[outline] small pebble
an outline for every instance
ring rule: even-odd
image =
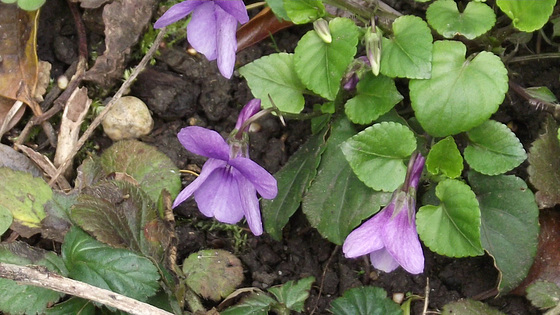
[[[132,96],[125,96],[116,101],[112,109],[107,114],[102,123],[104,131],[113,141],[116,141],[126,139],[137,139],[150,133],[153,127],[154,122],[148,108],[144,102],[137,98]]]
[[[405,297],[404,293],[394,293],[392,297],[393,301],[398,304],[401,304],[404,300],[404,295]]]
[[[64,75],[62,75],[58,77],[57,81],[57,85],[61,90],[65,90],[67,87],[69,83],[69,82],[68,78]]]

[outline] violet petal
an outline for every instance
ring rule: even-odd
[[[267,199],[271,199],[275,198],[278,192],[276,179],[262,167],[253,161],[247,158],[242,157],[238,157],[230,160],[229,164],[233,166],[244,176],[251,182],[257,191],[263,198]]]
[[[215,6],[215,14],[217,22],[216,46],[217,48],[217,64],[221,74],[226,78],[231,78],[235,64],[237,44],[236,34],[237,22],[233,16],[227,13],[218,6]]]
[[[249,19],[245,5],[242,0],[215,0],[214,2],[229,14],[233,16],[238,22],[242,24],[247,23]]]
[[[399,267],[399,264],[384,247],[380,249],[370,253],[370,261],[375,268],[382,271],[387,272],[387,273],[392,271]]]
[[[347,258],[353,258],[364,255],[384,247],[382,239],[381,232],[392,213],[392,208],[395,204],[391,203],[390,204],[370,219],[365,222],[360,226],[352,231],[347,237],[343,245],[343,252]]]
[[[212,130],[197,126],[192,126],[181,129],[178,134],[178,138],[181,144],[189,151],[195,154],[211,158],[219,159],[227,161],[229,158],[229,146],[219,133]]]
[[[244,216],[243,207],[241,202],[238,184],[233,173],[236,171],[228,167],[218,169],[211,174],[207,179],[194,193],[195,199],[199,209],[206,217],[214,217],[221,222],[230,224],[234,224],[241,220]]]
[[[174,208],[176,207],[191,196],[207,179],[216,169],[220,168],[224,168],[227,164],[225,161],[216,159],[208,159],[204,165],[199,176],[179,193],[174,202],[172,207]]]
[[[260,236],[263,232],[263,228],[261,214],[259,206],[259,202],[257,197],[257,193],[253,185],[243,176],[236,177],[239,185],[241,200],[246,218],[250,229],[255,236]]]
[[[205,1],[195,0],[190,0],[188,1],[184,1],[180,3],[174,5],[165,12],[154,24],[154,28],[157,29],[167,26],[185,17],[192,11],[201,4]]]
[[[194,11],[190,22],[187,27],[187,39],[194,49],[203,54],[209,60],[214,60],[218,57],[217,48],[217,24],[215,10],[216,7],[213,1],[203,1],[204,3],[198,6]]]
[[[261,100],[259,99],[253,99],[250,101],[244,106],[239,115],[236,124],[235,129],[239,130],[244,123],[248,119],[260,111],[261,107]],[[244,130],[241,132],[245,132],[248,130]]]
[[[387,250],[400,265],[408,272],[412,274],[418,274],[423,272],[424,268],[424,257],[422,249],[416,229],[414,215],[409,220],[409,209],[403,209],[390,220],[386,224],[383,234],[383,241]]]

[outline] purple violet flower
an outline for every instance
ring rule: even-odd
[[[192,17],[187,28],[187,39],[194,49],[205,55],[207,59],[211,61],[217,59],[218,68],[223,76],[229,79],[232,75],[235,62],[235,56],[237,48],[237,41],[236,36],[237,22],[243,24],[248,22],[249,18],[243,1],[239,0],[186,0],[173,6],[160,17],[153,26],[157,29],[164,27],[173,23],[185,17],[192,12]]]
[[[248,157],[248,138],[247,131],[248,127],[243,124],[260,109],[260,100],[252,100],[244,107],[239,116],[235,129],[231,134],[227,142],[215,131],[196,126],[183,128],[178,134],[178,139],[185,148],[192,152],[209,158],[203,166],[200,175],[179,193],[173,204],[173,209],[194,194],[194,197],[200,211],[207,217],[214,217],[219,221],[233,225],[245,217],[253,234],[257,236],[263,234],[263,228],[257,192],[265,199],[274,199],[277,194],[277,183],[275,178],[263,168]]]
[[[425,158],[421,154],[411,156],[404,185],[395,191],[389,204],[377,214],[350,233],[343,244],[343,252],[347,258],[353,258],[364,255],[369,254],[372,265],[376,268],[385,272],[391,272],[400,265],[408,272],[412,274],[422,273],[424,269],[424,256],[417,232],[415,222],[416,191],[425,162]]]

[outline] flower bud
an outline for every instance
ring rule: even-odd
[[[364,38],[366,49],[366,54],[368,59],[370,63],[373,74],[377,76],[380,70],[380,64],[382,44],[382,32],[379,28],[372,24],[366,31]]]
[[[328,43],[328,44],[332,42],[332,37],[330,31],[329,26],[327,21],[321,18],[317,20],[313,23],[314,29],[319,37],[326,43]]]

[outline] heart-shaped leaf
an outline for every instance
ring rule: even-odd
[[[138,255],[128,250],[114,248],[97,241],[83,231],[76,227],[72,227],[65,237],[65,241],[62,246],[62,255],[69,272],[69,277],[105,289],[122,294],[144,302],[150,296],[154,295],[159,288],[158,281],[160,277],[157,269],[149,259]]]
[[[429,24],[440,34],[447,38],[452,38],[456,35],[462,35],[468,39],[473,39],[485,33],[492,28],[496,21],[496,17],[493,10],[486,4],[478,2],[469,2],[463,12],[459,12],[456,2],[452,0],[438,0],[430,5],[426,13],[426,18]]]
[[[306,88],[301,82],[294,69],[293,54],[282,53],[278,53],[262,57],[240,68],[239,73],[246,79],[251,91],[255,98],[261,99],[261,105],[265,108],[272,107],[269,97],[273,100],[278,109],[284,112],[298,114],[303,110],[304,104],[303,92]]]
[[[478,202],[475,195],[469,186],[460,181],[451,179],[446,179],[438,184],[436,188],[436,195],[441,202],[438,206],[430,205],[423,206],[419,209],[416,219],[418,233],[425,245],[435,252],[444,255],[452,257],[460,257],[482,255],[483,251],[480,234],[481,216]]]
[[[389,39],[383,38],[382,46],[381,67],[381,73],[390,77],[402,77],[418,79],[425,79],[430,78],[432,65],[432,43],[433,39],[428,24],[418,17],[408,15],[397,18],[393,23],[393,36]]]
[[[548,20],[552,13],[557,0],[541,0],[537,1],[531,0],[517,0],[513,1],[509,0],[497,0],[496,3],[501,10],[512,19],[514,26],[520,30],[526,32],[532,32],[543,27]]]
[[[303,198],[302,209],[312,226],[318,230],[321,235],[336,244],[341,245],[349,233],[365,219],[377,212],[382,206],[388,204],[392,193],[378,192],[368,187],[356,177],[340,148],[341,143],[357,133],[351,122],[344,118],[342,118],[333,123],[330,137],[327,142],[325,151],[322,156],[317,175],[313,181],[311,186]]]
[[[224,250],[203,250],[192,254],[183,262],[183,271],[186,277],[186,282],[189,288],[203,297],[217,301],[227,296],[235,290],[243,281],[243,268],[239,259],[234,255]]]
[[[514,176],[501,175],[497,176],[487,176],[474,172],[469,172],[469,182],[478,199],[481,213],[481,238],[484,249],[494,258],[495,264],[500,272],[500,281],[498,287],[500,291],[506,293],[516,287],[526,276],[532,264],[536,254],[539,234],[539,211],[533,194],[524,181]]]
[[[340,83],[342,78],[353,59],[356,52],[356,46],[358,42],[358,29],[352,20],[345,18],[335,18],[328,23],[332,38],[332,43],[325,43],[314,30],[308,32],[301,38],[294,52],[294,60],[295,70],[299,77],[306,87],[329,100],[334,100],[340,88]]]
[[[406,166],[403,160],[407,157],[411,155],[416,148],[416,140],[413,132],[405,126],[394,122],[382,122],[369,127],[344,142],[341,146],[343,152],[354,172],[362,182],[373,189],[391,192],[398,188],[404,181],[406,173]],[[399,138],[399,142],[394,140]]]
[[[404,98],[398,91],[393,80],[383,75],[375,76],[369,71],[360,80],[357,85],[357,95],[346,102],[345,113],[351,121],[357,124],[368,124],[379,118],[382,115],[388,112],[398,103]]]
[[[330,311],[335,315],[369,315],[373,314],[394,315],[400,315],[402,312],[398,304],[397,304],[387,297],[387,293],[383,288],[371,287],[361,287],[350,289],[344,292],[343,296],[338,298],[332,302]]]
[[[118,172],[129,175],[136,180],[143,191],[146,192],[153,202],[157,201],[163,189],[167,190],[174,199],[181,189],[181,183],[179,171],[169,157],[154,147],[135,140],[124,140],[116,143],[103,152],[99,160],[106,174]]]
[[[409,85],[412,105],[418,120],[426,132],[433,136],[442,137],[459,133],[479,125],[486,120],[496,111],[503,100],[508,89],[508,82],[507,71],[500,58],[489,52],[482,51],[472,59],[465,60],[466,47],[463,43],[455,41],[439,41],[434,43],[432,77],[426,80],[411,80]]]
[[[507,172],[520,165],[527,157],[526,153],[520,141],[510,129],[505,125],[499,122],[492,120],[488,120],[481,125],[470,130],[467,133],[470,142],[464,151],[465,160],[475,171],[488,175],[497,175]]]
[[[538,139],[534,141],[530,149],[528,159],[530,165],[528,167],[529,180],[533,186],[537,189],[536,198],[540,208],[551,208],[560,203],[560,142],[558,136],[559,134],[556,123],[553,118],[548,117],[544,125],[544,132]]]
[[[429,172],[434,175],[440,174],[440,173],[448,177],[453,178],[460,176],[463,169],[463,159],[453,138],[451,137],[447,137],[441,140],[432,147],[428,154],[426,161],[426,167]]]

